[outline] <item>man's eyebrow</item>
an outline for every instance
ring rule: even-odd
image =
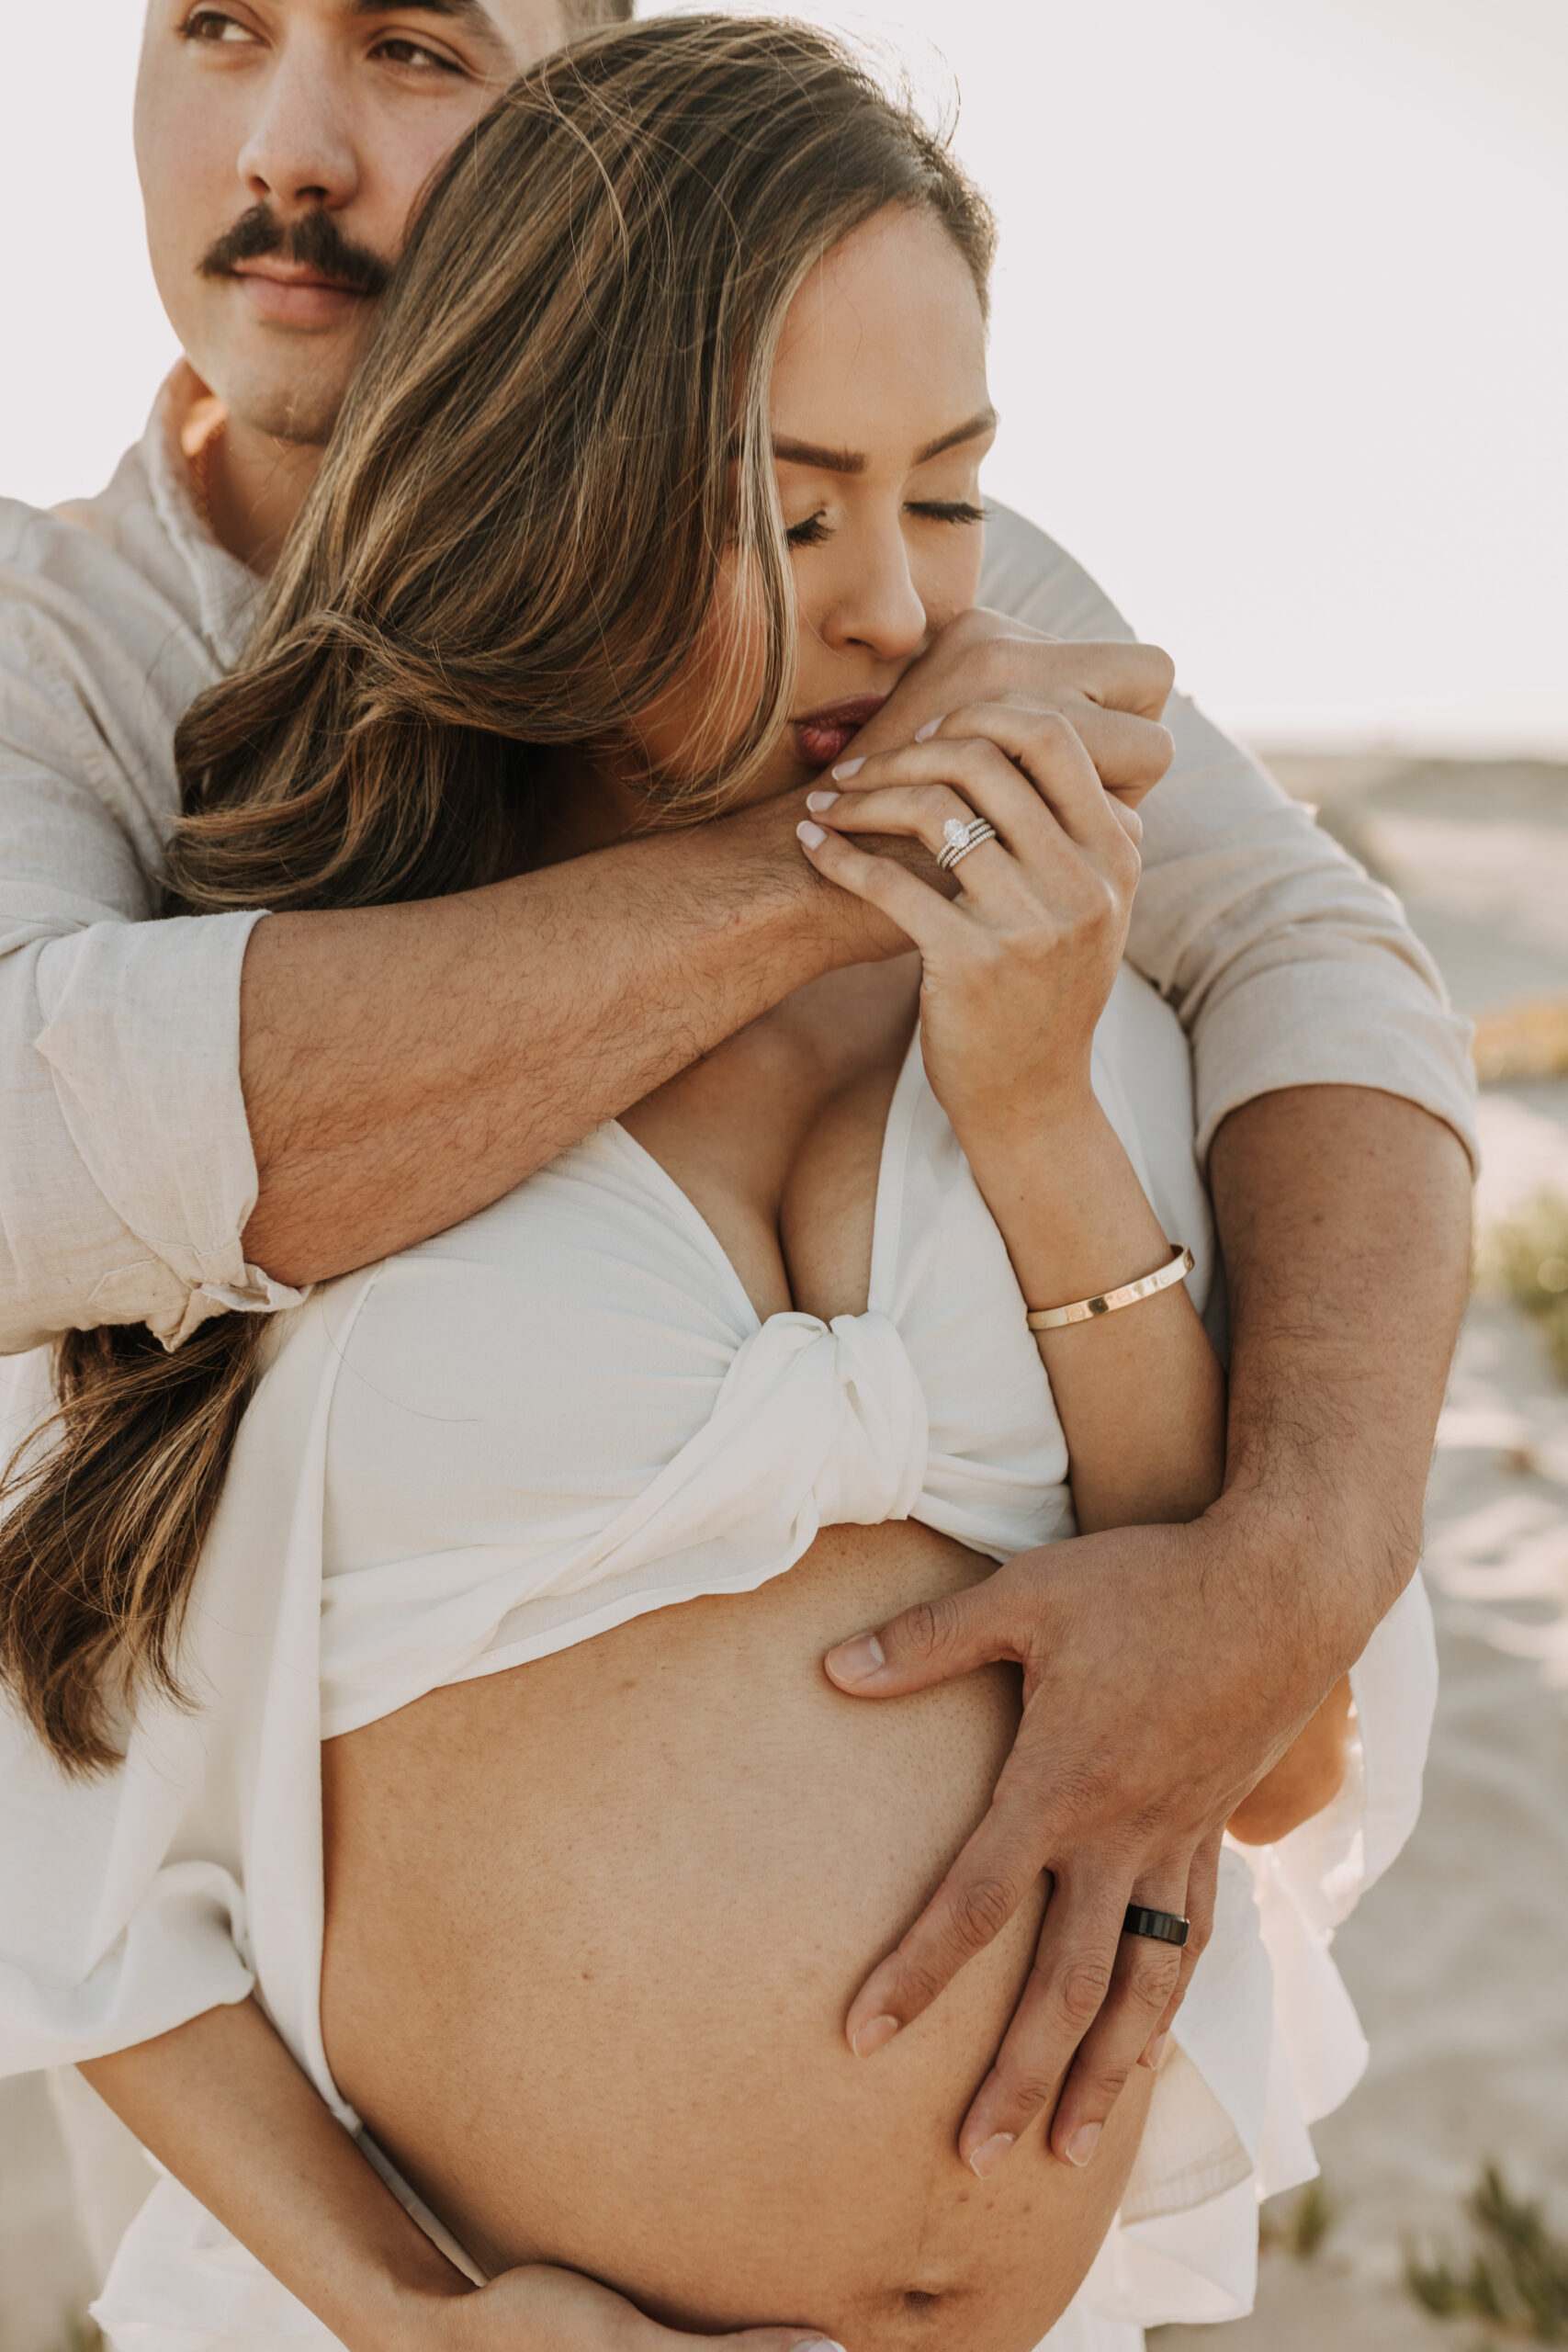
[[[814,469],[852,476],[865,473],[869,460],[863,452],[831,448],[786,437],[774,437],[772,453],[779,461],[799,464]],[[914,465],[922,465],[947,450],[979,436],[997,424],[996,411],[989,407],[929,443],[915,455]]]
[[[349,14],[354,17],[371,17],[397,13],[400,6],[412,14],[437,17],[460,24],[496,44],[504,45],[502,34],[492,15],[480,0],[350,0]]]

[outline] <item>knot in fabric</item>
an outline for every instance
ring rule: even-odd
[[[773,1316],[739,1351],[725,1385],[724,1404],[746,1404],[762,1412],[774,1439],[788,1445],[802,1481],[808,1483],[820,1524],[874,1523],[909,1517],[923,1487],[929,1443],[926,1399],[899,1332],[890,1318],[877,1312],[835,1317],[830,1325],[802,1312]]]

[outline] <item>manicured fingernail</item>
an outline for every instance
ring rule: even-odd
[[[829,771],[836,781],[846,782],[860,773],[865,763],[864,757],[861,756],[839,763]]]
[[[825,1661],[829,1671],[836,1681],[853,1683],[868,1679],[886,1665],[886,1655],[878,1637],[874,1632],[841,1645],[829,1653]]]
[[[1014,2134],[998,2133],[988,2138],[973,2152],[968,2160],[971,2170],[981,2179],[989,2178],[997,2170],[1014,2143]]]
[[[815,848],[820,845],[827,838],[826,832],[821,827],[808,820],[803,820],[796,827],[797,837],[807,847]]]
[[[945,714],[930,720],[916,731],[914,741],[918,742],[927,741],[935,736],[944,722]]]
[[[1082,2167],[1088,2165],[1093,2154],[1102,2129],[1100,2123],[1090,2123],[1080,2127],[1068,2142],[1066,2148],[1067,2158],[1075,2166]]]
[[[1157,2070],[1161,2063],[1168,2038],[1168,2030],[1157,2034],[1148,2045],[1144,2054],[1143,2063],[1149,2069]]]
[[[899,2021],[891,2016],[884,2015],[873,2018],[856,2030],[852,2038],[852,2048],[858,2058],[868,2058],[886,2047],[899,2030]]]
[[[818,790],[807,795],[807,807],[815,811],[821,812],[830,808],[841,795],[835,791]]]
[[[818,2336],[801,2341],[794,2348],[794,2352],[844,2352],[844,2348],[835,2341]]]

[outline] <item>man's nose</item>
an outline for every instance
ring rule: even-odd
[[[825,641],[836,647],[863,646],[880,659],[905,659],[922,649],[928,633],[928,613],[913,579],[902,532],[894,528],[861,545],[819,626]]]
[[[347,205],[358,192],[360,176],[346,95],[338,85],[329,59],[309,43],[287,42],[267,74],[260,107],[238,159],[239,173],[252,202],[268,203],[282,219],[318,205],[335,211]]]

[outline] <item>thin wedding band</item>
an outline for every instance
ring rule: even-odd
[[[950,872],[974,849],[986,841],[997,838],[996,830],[982,817],[976,816],[966,821],[951,817],[943,826],[944,846],[936,858],[939,870]]]

